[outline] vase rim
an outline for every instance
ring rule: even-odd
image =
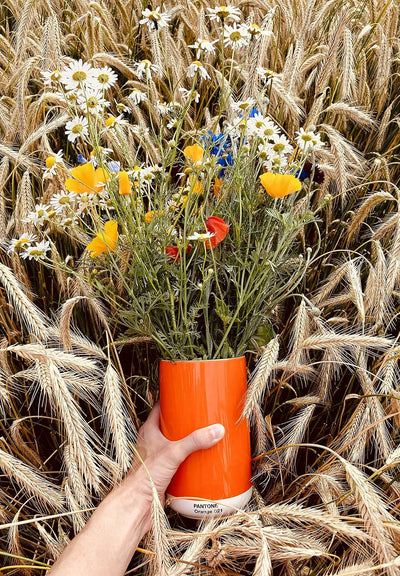
[[[214,362],[221,362],[236,361],[244,358],[245,360],[245,355],[241,355],[233,358],[229,358],[209,359],[203,359],[181,360],[168,360],[162,359],[158,362],[164,362],[174,364],[193,363]]]

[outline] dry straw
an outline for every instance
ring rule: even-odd
[[[262,84],[259,67],[273,71],[267,87],[268,112],[286,129],[291,140],[300,125],[320,130],[327,145],[317,161],[325,177],[311,203],[319,206],[328,193],[336,197],[320,210],[323,254],[310,270],[288,310],[281,308],[272,316],[276,336],[261,350],[244,411],[251,420],[257,462],[254,499],[249,509],[226,519],[215,519],[200,525],[196,531],[179,530],[180,522],[172,514],[170,530],[158,500],[154,502],[155,537],[150,550],[137,560],[134,571],[182,575],[263,574],[341,576],[399,574],[398,470],[399,460],[398,324],[400,220],[398,210],[398,183],[399,3],[358,2],[278,0],[273,7],[257,1],[236,3],[247,22],[258,23],[263,34],[255,38],[250,51],[237,52],[230,85],[224,82],[225,100],[258,97]],[[44,158],[60,145],[65,118],[60,97],[41,85],[41,71],[62,67],[73,56],[116,69],[122,82],[113,96],[131,111],[130,121],[142,131],[141,135],[128,128],[124,135],[124,148],[113,136],[104,142],[116,149],[116,159],[135,158],[142,144],[151,163],[161,161],[160,147],[148,129],[152,124],[158,134],[164,121],[154,103],[182,98],[169,85],[179,79],[186,88],[185,75],[195,53],[188,46],[199,37],[210,41],[222,26],[206,17],[210,2],[199,6],[184,0],[178,5],[166,4],[162,9],[174,11],[174,28],[148,34],[138,23],[143,5],[139,0],[110,2],[6,0],[0,7],[0,133],[4,136],[0,145],[0,325],[0,395],[2,411],[0,518],[7,525],[0,534],[3,548],[20,557],[44,559],[57,556],[72,533],[82,529],[90,507],[121,478],[121,468],[129,466],[131,433],[124,409],[126,390],[119,371],[101,347],[99,334],[112,331],[106,312],[93,300],[79,261],[75,264],[80,279],[44,277],[39,267],[7,253],[10,239],[29,228],[22,221],[41,195]],[[211,102],[221,83],[220,61],[212,54],[203,58],[211,76],[200,105],[189,108],[184,128],[191,133],[199,124],[212,130],[219,112]],[[89,235],[70,231],[51,252],[59,261],[89,241]],[[159,64],[163,77],[147,82],[136,77],[134,62],[146,57]],[[135,88],[150,93],[150,103],[137,107],[126,95]],[[44,182],[43,199],[63,189],[63,179]],[[36,304],[62,309],[57,327]],[[341,456],[340,465],[323,449],[333,445]],[[148,340],[134,338],[125,342],[147,350]],[[43,509],[59,513],[49,520],[35,518]],[[309,439],[319,438],[319,448],[298,446]],[[317,239],[312,235],[301,240],[314,246]],[[36,401],[41,394],[52,412]],[[137,365],[129,375],[138,383]],[[27,575],[37,573],[36,566],[24,569]],[[66,302],[56,300],[61,289]],[[84,323],[85,336],[76,329]],[[107,426],[100,427],[102,412]],[[76,163],[73,153],[66,161]]]

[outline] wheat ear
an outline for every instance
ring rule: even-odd
[[[252,379],[249,386],[243,411],[242,417],[249,419],[256,405],[260,402],[268,382],[269,377],[278,358],[279,348],[278,338],[274,338],[267,345],[254,371]]]
[[[0,281],[6,290],[8,298],[13,305],[15,312],[23,324],[35,335],[43,341],[48,337],[47,323],[46,319],[42,312],[33,304],[24,291],[20,283],[15,277],[10,268],[0,263]]]

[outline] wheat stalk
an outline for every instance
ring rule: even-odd
[[[130,446],[135,443],[135,434],[126,410],[126,404],[124,401],[123,388],[120,377],[111,363],[108,363],[104,378],[104,392],[103,415],[103,421],[105,429],[105,438],[108,443],[110,436],[112,439],[112,444],[115,450],[116,459],[122,468],[123,473],[129,469],[131,461],[131,451]]]
[[[38,382],[49,400],[52,410],[56,411],[62,425],[69,446],[71,457],[76,460],[79,469],[85,479],[94,489],[98,490],[100,482],[99,473],[94,454],[89,442],[89,438],[94,436],[93,432],[83,419],[76,403],[69,391],[65,381],[55,363],[49,358],[36,361],[35,365],[38,377]]]
[[[389,564],[394,561],[397,556],[389,531],[385,526],[386,521],[393,522],[393,518],[389,513],[380,496],[377,490],[368,480],[360,470],[348,462],[343,460],[347,480],[355,498],[355,502],[362,517],[365,523],[366,529],[370,535],[374,540],[374,546],[381,562],[385,564]],[[388,576],[398,576],[399,571],[393,565],[387,567],[387,572]]]
[[[25,324],[30,331],[42,340],[46,339],[48,335],[46,319],[41,311],[33,304],[24,291],[20,283],[15,277],[10,268],[0,263],[0,281],[6,290],[8,298],[13,305],[15,312],[23,324]]]
[[[275,338],[267,344],[259,361],[258,362],[249,385],[243,410],[242,417],[246,418],[250,418],[253,411],[261,400],[270,375],[278,358],[279,348],[278,338]]]
[[[9,475],[10,479],[16,482],[29,496],[33,496],[38,502],[46,508],[57,510],[61,510],[63,504],[63,500],[59,488],[41,476],[29,466],[25,464],[13,455],[6,452],[0,448],[0,467],[4,473]]]

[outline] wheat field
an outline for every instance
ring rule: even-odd
[[[257,97],[259,67],[271,71],[268,112],[291,139],[300,126],[317,127],[327,145],[318,158],[324,177],[312,201],[320,206],[319,237],[313,229],[303,243],[320,247],[295,295],[273,312],[274,338],[249,360],[251,375],[245,411],[251,422],[253,459],[253,497],[247,509],[227,518],[210,520],[202,524],[182,519],[166,508],[168,527],[159,526],[143,541],[126,574],[156,574],[166,564],[170,575],[341,576],[400,575],[400,523],[397,500],[400,496],[400,408],[398,318],[400,299],[400,123],[400,4],[399,0],[234,0],[247,21],[256,23],[264,31],[254,50],[231,61],[231,85],[223,84],[231,101]],[[163,124],[156,102],[169,102],[179,98],[173,87],[180,82],[193,58],[189,46],[218,32],[218,24],[205,16],[210,0],[164,2],[161,7],[171,14],[173,25],[154,34],[138,24],[145,5],[137,0],[6,0],[0,3],[0,538],[1,574],[43,575],[111,487],[120,481],[132,462],[136,431],[155,401],[151,347],[146,340],[119,343],[120,329],[103,303],[93,298],[83,279],[72,279],[60,268],[49,270],[36,261],[22,260],[8,248],[11,239],[36,229],[23,221],[36,204],[63,189],[62,179],[42,180],[44,158],[62,148],[66,159],[72,155],[63,129],[67,116],[62,100],[42,82],[42,71],[56,70],[76,58],[113,68],[120,79],[112,94],[115,103],[123,104],[131,118],[124,147],[110,136],[110,143],[120,157],[136,157],[144,139],[151,162],[160,161],[156,138],[147,130]],[[191,109],[183,121],[187,132],[212,124],[216,115],[215,94],[221,90],[220,56],[208,55],[209,78],[204,106]],[[75,237],[60,232],[52,251],[52,260],[78,259]],[[158,80],[149,85],[136,74],[135,63],[148,58],[162,71]],[[127,93],[149,89],[153,97],[146,107],[135,106]],[[156,542],[167,531],[168,548]]]

